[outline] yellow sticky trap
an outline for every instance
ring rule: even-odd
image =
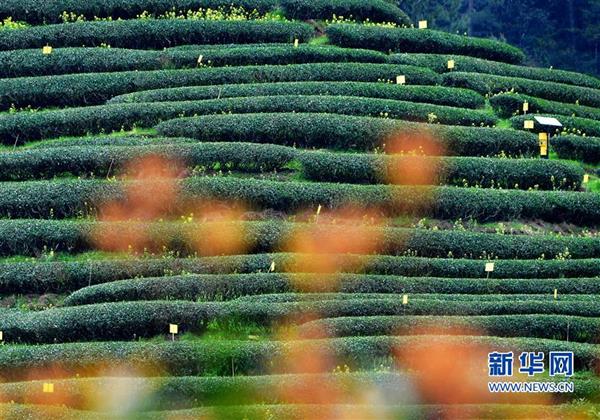
[[[527,129],[533,129],[534,127],[534,121],[532,120],[528,120],[524,121],[524,128]]]
[[[554,289],[554,299],[557,299],[558,297],[558,290],[556,289]]]
[[[403,305],[407,305],[408,303],[408,295],[406,294],[405,293],[402,297],[402,303]]]
[[[53,49],[51,46],[44,46],[42,50],[42,53],[45,55],[50,55],[52,53]]]
[[[43,393],[53,393],[54,391],[54,384],[52,383],[44,383],[43,386]]]
[[[522,106],[523,113],[524,112],[528,112],[529,110],[529,104],[528,102],[524,102]]]
[[[398,75],[396,78],[396,84],[401,85],[407,84],[406,83],[406,76],[402,75]]]
[[[455,60],[449,60],[447,64],[448,69],[451,70],[455,68]]]
[[[299,46],[299,39],[296,38],[294,41],[294,48],[298,48]]]
[[[178,325],[176,324],[170,324],[169,326],[169,330],[170,334],[178,334]]]
[[[495,263],[491,262],[490,263],[486,263],[485,268],[485,272],[493,272],[495,267]]]
[[[585,184],[589,183],[590,178],[589,174],[584,174],[583,181],[584,185]],[[2,340],[1,331],[0,333],[0,341]]]
[[[272,262],[269,269],[270,272],[274,272],[276,267],[276,265],[275,261],[272,261]]]
[[[428,21],[426,20],[420,20],[418,23],[418,28],[421,29],[427,29],[428,27]]]
[[[202,64],[203,59],[203,55],[200,55],[197,62],[198,62],[199,65]]]
[[[3,333],[4,332],[0,331],[0,342],[3,341]]]
[[[540,156],[547,156],[548,154],[548,134],[546,133],[539,133]]]
[[[322,208],[321,204],[320,206],[319,204],[316,212],[317,216],[320,215]]]

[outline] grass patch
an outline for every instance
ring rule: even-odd
[[[220,321],[216,320],[210,322],[207,326],[206,332],[202,335],[202,339],[209,340],[269,340],[274,333],[270,327],[247,322],[240,320],[224,320]],[[198,338],[192,334],[188,333],[183,336],[182,339],[193,340]]]
[[[11,145],[6,145],[0,144],[0,151],[6,151],[21,150],[31,148],[38,148],[47,145],[51,145],[58,142],[67,142],[71,140],[78,141],[82,139],[89,138],[91,139],[103,137],[111,138],[130,137],[154,137],[158,135],[157,131],[152,128],[141,128],[137,127],[130,130],[126,130],[114,131],[106,134],[102,134],[83,136],[63,136],[37,141],[28,142],[23,145],[15,147]]]
[[[323,35],[311,39],[308,43],[308,45],[316,46],[323,45],[329,45],[330,42],[328,37],[327,35]]]
[[[175,339],[178,341],[190,342],[207,341],[228,341],[232,340],[241,341],[269,341],[273,339],[274,331],[271,327],[234,319],[229,319],[225,320],[214,320],[209,322],[202,333],[187,332],[177,335]],[[165,334],[146,339],[142,338],[139,341],[154,343],[160,343],[173,338]]]
[[[507,129],[512,128],[512,126],[510,120],[506,119],[499,119],[497,123],[496,124],[496,128],[500,128]]]
[[[596,193],[600,193],[600,179],[592,176],[590,181],[585,187],[587,191]]]

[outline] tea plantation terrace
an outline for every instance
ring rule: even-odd
[[[558,69],[530,67],[523,51],[500,41],[422,29],[393,3],[382,0],[71,0],[64,2],[5,0],[0,5],[0,350],[0,416],[10,418],[191,418],[335,418],[357,413],[367,418],[477,417],[590,418],[600,410],[600,110],[600,78]],[[574,383],[574,392],[529,396],[489,396],[486,354],[495,351],[532,352],[573,351],[575,373],[570,379],[545,373],[532,380]],[[534,116],[556,117],[564,127],[551,131],[547,150],[540,147],[540,134],[549,131],[533,120]],[[446,369],[482,372],[459,383],[440,379]],[[529,380],[517,371],[513,380]]]

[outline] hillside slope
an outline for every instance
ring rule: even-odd
[[[526,67],[524,52],[505,43],[418,28],[401,10],[385,1],[299,0],[71,0],[63,2],[5,0],[0,6],[0,342],[0,417],[15,418],[312,418],[563,417],[592,418],[600,411],[600,79],[567,71]],[[552,393],[490,393],[488,381],[546,381]],[[514,376],[494,376],[489,352],[514,355]],[[550,352],[573,352],[573,374],[551,374]],[[535,376],[526,374],[530,351],[545,353]],[[547,129],[535,117],[557,117],[564,127]],[[575,389],[560,392],[566,381]]]

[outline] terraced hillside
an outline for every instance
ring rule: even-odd
[[[418,28],[400,9],[383,0],[3,0],[0,4],[0,328],[0,418],[328,418],[598,418],[600,406],[600,79],[567,71],[528,67],[523,52],[504,43]],[[490,393],[487,382],[511,380],[575,385],[570,392]],[[489,353],[514,352],[514,377],[491,378]],[[574,376],[549,376],[549,353],[574,351]],[[543,352],[542,372],[534,376],[519,371],[520,353]],[[536,115],[559,118],[564,128],[548,130],[533,119]],[[541,158],[540,135],[550,130],[548,159]]]

